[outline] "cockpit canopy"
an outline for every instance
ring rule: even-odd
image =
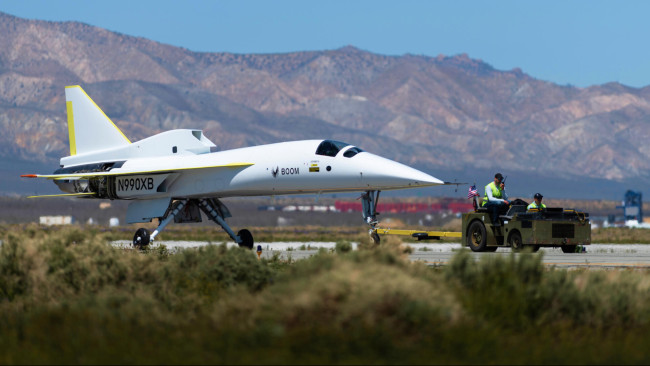
[[[333,140],[323,140],[319,145],[316,151],[316,155],[322,155],[327,156],[334,157],[342,150],[351,145],[347,143]],[[344,152],[343,156],[347,158],[351,158],[357,154],[365,151],[357,147],[353,146]]]

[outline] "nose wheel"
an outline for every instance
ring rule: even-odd
[[[374,228],[369,231],[369,234],[374,243],[378,245],[379,243],[380,245],[380,237]]]

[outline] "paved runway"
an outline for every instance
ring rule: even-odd
[[[561,268],[625,268],[650,269],[650,244],[593,244],[586,247],[586,253],[565,254],[558,248],[543,248],[539,250],[545,254],[543,260],[546,265]],[[296,260],[306,258],[317,253],[320,248],[332,251],[335,246],[335,242],[275,242],[271,243],[255,243],[262,246],[262,257],[271,258],[275,252],[279,254],[281,259],[289,259]],[[421,261],[429,265],[446,265],[461,247],[460,243],[427,243],[425,244],[408,244],[414,249],[410,257],[412,261]],[[155,244],[164,244],[171,250],[203,246],[209,244],[205,242],[179,241],[162,241]],[[508,256],[512,251],[508,248],[501,248],[493,253],[470,253],[477,259],[487,256]],[[113,245],[125,247],[130,247],[130,241],[116,241]],[[236,245],[232,242],[227,244],[231,246]],[[353,248],[357,246],[353,242]]]
[[[586,247],[586,252],[582,253],[574,253],[568,254],[564,253],[558,248],[543,248],[539,251],[544,254],[543,261],[545,265],[552,266],[559,268],[627,268],[650,269],[650,245],[644,244],[625,245],[611,244],[594,244]],[[422,251],[416,249],[410,257],[413,260],[422,261],[430,265],[443,265],[448,263],[454,254],[454,250],[440,251]],[[487,256],[509,256],[512,251],[508,248],[501,248],[493,253],[470,253],[477,259]],[[460,244],[457,244],[456,250],[460,249]]]

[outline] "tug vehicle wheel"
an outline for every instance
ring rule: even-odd
[[[576,245],[565,245],[561,246],[561,249],[563,253],[576,253]]]
[[[486,250],[487,242],[487,234],[486,229],[484,225],[481,221],[475,221],[471,223],[467,232],[467,244],[473,252],[481,252]]]
[[[517,252],[523,250],[524,246],[522,240],[521,234],[517,231],[515,231],[510,234],[509,239],[509,243],[512,249],[512,250]]]

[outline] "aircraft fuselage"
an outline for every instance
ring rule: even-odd
[[[112,185],[108,190],[112,195],[97,198],[132,199],[221,197],[298,194],[398,189],[430,186],[444,183],[430,175],[391,160],[363,151],[354,153],[355,146],[345,146],[333,156],[315,154],[322,140],[305,140],[264,145],[196,155],[192,154],[174,154],[163,157],[135,158],[125,160],[121,166],[110,171],[117,176],[106,183]],[[252,165],[241,167],[204,168],[227,165],[233,162],[245,162]],[[67,192],[71,192],[65,185],[71,181],[58,181],[59,186]],[[174,169],[188,166],[197,167],[178,173]],[[146,172],[139,174],[123,175],[119,173],[131,171]]]

